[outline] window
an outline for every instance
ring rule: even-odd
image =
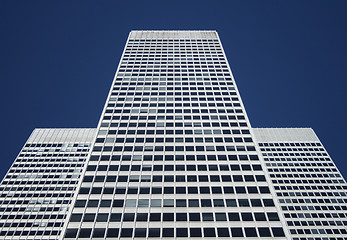
[[[215,228],[205,228],[203,229],[204,233],[204,236],[207,237],[214,237],[216,236],[215,232]]]

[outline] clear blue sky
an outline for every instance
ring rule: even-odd
[[[347,161],[345,152],[347,144],[347,1],[332,0],[278,1],[255,0],[225,1],[92,1],[27,1],[1,0],[0,5],[0,75],[1,83],[0,92],[1,120],[0,156],[1,164],[0,177],[2,178],[34,128],[77,127],[96,127],[100,115],[126,40],[130,30],[200,29],[205,30],[217,30],[220,36],[247,111],[253,127],[313,127],[342,173],[347,177]]]

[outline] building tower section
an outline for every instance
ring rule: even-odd
[[[64,237],[68,239],[97,238],[151,238],[155,237],[185,239],[194,237],[201,238],[211,238],[250,237],[272,239],[286,239],[281,213],[279,215],[275,192],[269,186],[250,131],[250,125],[220,41],[215,31],[131,31],[127,42],[98,126],[97,136]]]

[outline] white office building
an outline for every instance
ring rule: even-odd
[[[90,147],[93,142],[95,137],[96,129],[35,129],[32,133],[1,183],[0,188],[0,239],[58,239],[61,234],[65,223],[69,218],[68,214],[80,180],[82,172],[85,167]]]
[[[31,136],[1,184],[0,202],[3,213],[0,219],[0,237],[7,239],[206,239],[266,239],[327,240],[347,239],[346,224],[346,183],[314,133],[311,129],[252,129],[243,105],[218,35],[215,31],[132,31],[129,36],[97,128],[89,130],[88,134],[76,131],[85,137],[74,138],[74,134],[70,135],[69,143],[63,139],[55,140],[51,132],[44,133],[47,139],[40,137],[34,145],[30,142]],[[74,154],[80,153],[78,165],[66,167],[50,165],[52,171],[60,169],[59,175],[40,171],[43,167],[27,162],[42,158],[30,157],[40,145],[47,144],[39,151],[43,154],[61,150],[51,149],[51,144],[60,144],[71,150],[83,142],[83,148],[76,148]],[[63,179],[53,183],[56,190],[52,190],[46,185],[39,189],[33,188],[33,181],[40,185],[42,180],[18,180],[18,178],[46,178],[57,175]],[[60,157],[53,155],[41,161],[59,161]],[[66,197],[58,203],[60,196],[53,195],[57,190]],[[29,198],[23,195],[32,190],[34,195]],[[42,203],[30,203],[31,199]],[[40,209],[35,212],[29,209]]]

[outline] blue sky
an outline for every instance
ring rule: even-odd
[[[35,128],[74,127],[96,127],[128,34],[132,30],[163,30],[170,29],[217,30],[220,36],[249,117],[253,127],[312,127],[316,132],[344,176],[347,177],[347,163],[345,153],[347,142],[347,72],[347,1],[309,1],[248,0],[232,1],[107,1],[12,1],[2,0],[0,4],[0,75],[1,85],[0,92],[1,120],[0,157],[2,166],[0,173],[2,179],[31,132]]]

